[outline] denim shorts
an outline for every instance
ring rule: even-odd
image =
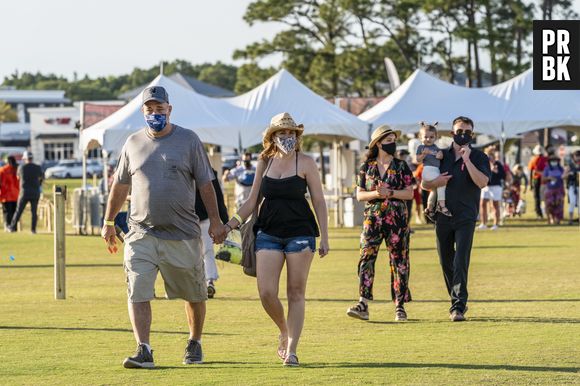
[[[316,241],[314,236],[302,236],[285,238],[281,238],[267,234],[260,230],[257,234],[255,242],[255,251],[264,250],[274,250],[286,253],[284,254],[301,252],[308,248],[309,248],[311,252],[315,252],[316,246]]]

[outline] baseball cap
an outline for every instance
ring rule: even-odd
[[[169,103],[168,95],[166,91],[163,87],[159,86],[154,86],[146,88],[143,92],[143,99],[142,104],[146,103],[153,100],[162,103]]]

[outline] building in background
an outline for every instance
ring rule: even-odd
[[[18,90],[10,88],[2,88],[0,91],[0,99],[8,104],[17,114],[18,122],[10,123],[0,123],[0,144],[3,146],[22,146],[26,147],[30,145],[30,109],[36,108],[55,107],[62,107],[71,105],[71,101],[65,97],[65,91],[61,90]]]

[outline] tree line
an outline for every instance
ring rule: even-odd
[[[239,66],[221,63],[193,64],[184,59],[164,63],[164,73],[168,75],[177,72],[233,91],[239,94],[252,89],[276,72],[277,68],[260,66],[260,61],[271,55],[280,55],[282,59],[280,66],[288,70],[317,93],[326,97],[345,96],[369,97],[386,95],[390,89],[383,58],[388,57],[394,62],[402,80],[418,68],[424,69],[450,82],[472,87],[498,83],[519,74],[531,66],[532,19],[578,19],[570,0],[349,0],[256,0],[249,4],[243,19],[250,25],[261,23],[276,23],[283,26],[282,30],[270,39],[264,39],[234,52],[233,58],[245,61]],[[25,89],[63,89],[72,101],[116,99],[121,93],[150,82],[159,72],[158,65],[147,69],[136,68],[128,75],[91,78],[74,76],[72,80],[52,74],[15,73],[5,78],[2,85]]]

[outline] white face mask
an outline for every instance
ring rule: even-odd
[[[283,153],[287,154],[295,150],[297,142],[297,140],[295,137],[291,137],[285,138],[275,137],[276,144],[277,146]]]

